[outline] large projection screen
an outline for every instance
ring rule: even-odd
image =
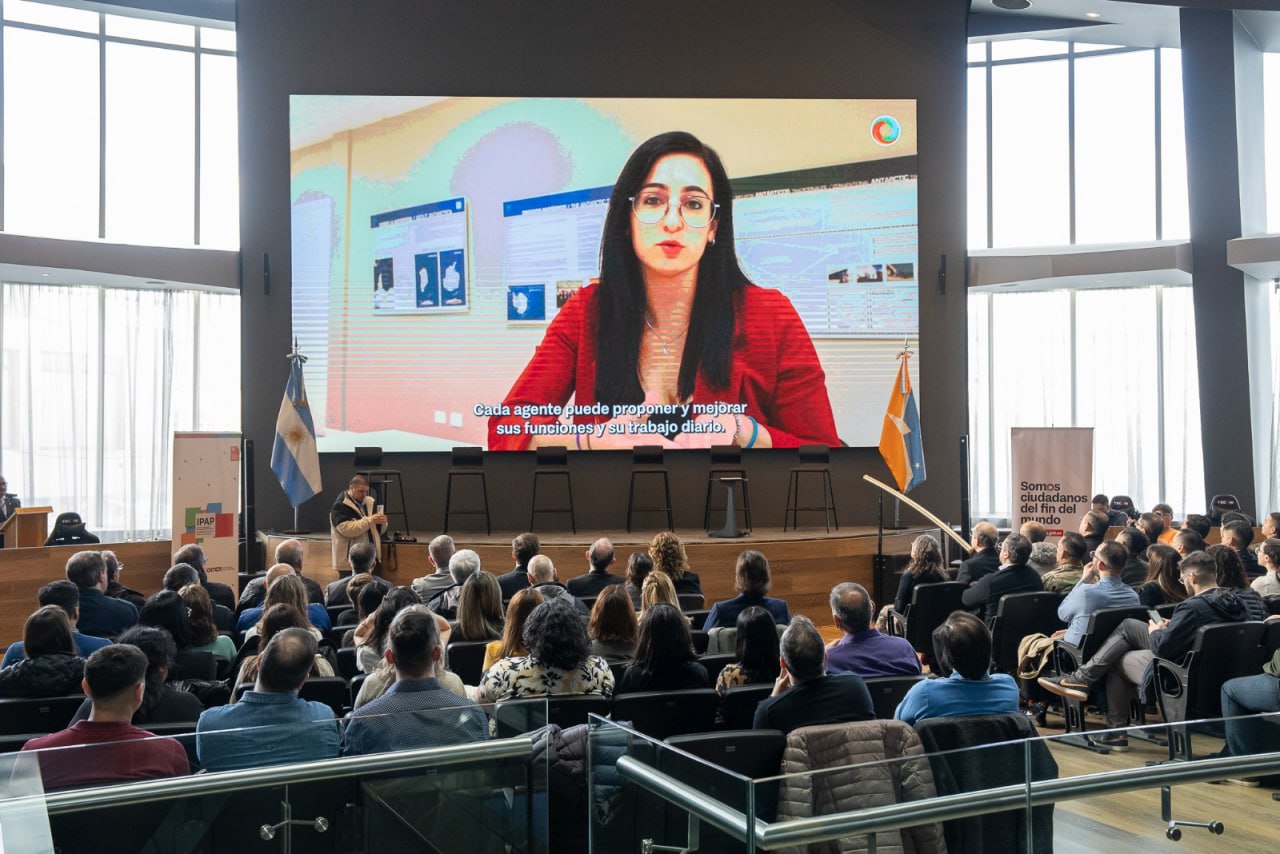
[[[830,100],[403,97],[294,95],[290,103],[293,327],[306,363],[307,388],[322,452],[375,444],[389,451],[438,451],[462,444],[520,450],[539,440],[580,448],[604,446],[607,423],[627,421],[626,443],[698,446],[694,438],[727,444],[728,430],[763,425],[785,445],[811,441],[876,446],[903,344],[918,352],[917,130],[913,100]],[[583,364],[601,344],[589,331],[601,290],[601,238],[611,192],[627,159],[647,139],[669,131],[690,132],[720,155],[732,189],[733,252],[750,285],[748,306],[738,305],[729,381],[720,386],[699,381],[694,395],[602,402],[599,388],[585,388]],[[633,425],[651,420],[678,433],[659,436]],[[666,211],[674,232],[689,233],[672,205]],[[919,398],[915,358],[909,362]]]

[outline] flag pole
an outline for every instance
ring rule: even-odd
[[[299,347],[299,342],[296,334],[293,338],[291,351],[286,356],[290,364],[291,371],[294,364],[299,363],[305,364],[308,358],[301,354]],[[304,535],[311,533],[309,530],[302,529],[300,525],[300,504],[293,506],[293,524],[292,529],[282,532],[288,536]]]

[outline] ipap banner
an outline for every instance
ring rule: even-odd
[[[173,489],[173,549],[192,543],[201,545],[207,559],[206,569],[209,579],[235,587],[238,568],[238,516],[241,433],[218,433],[180,432],[174,434]]]

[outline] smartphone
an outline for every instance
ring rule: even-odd
[[[384,505],[380,504],[376,506],[376,515],[380,515],[384,513]]]
[[[1164,621],[1164,619],[1157,610],[1153,609],[1149,609],[1148,613],[1150,620],[1154,622],[1159,623]]]

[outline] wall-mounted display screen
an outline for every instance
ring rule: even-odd
[[[816,443],[875,446],[904,341],[914,349],[918,336],[917,128],[912,100],[597,99],[293,96],[291,102],[293,323],[306,363],[307,386],[322,452],[377,444],[389,451],[444,450],[461,443],[515,451],[552,443],[585,450],[660,444],[672,449],[735,443],[756,448]]]

